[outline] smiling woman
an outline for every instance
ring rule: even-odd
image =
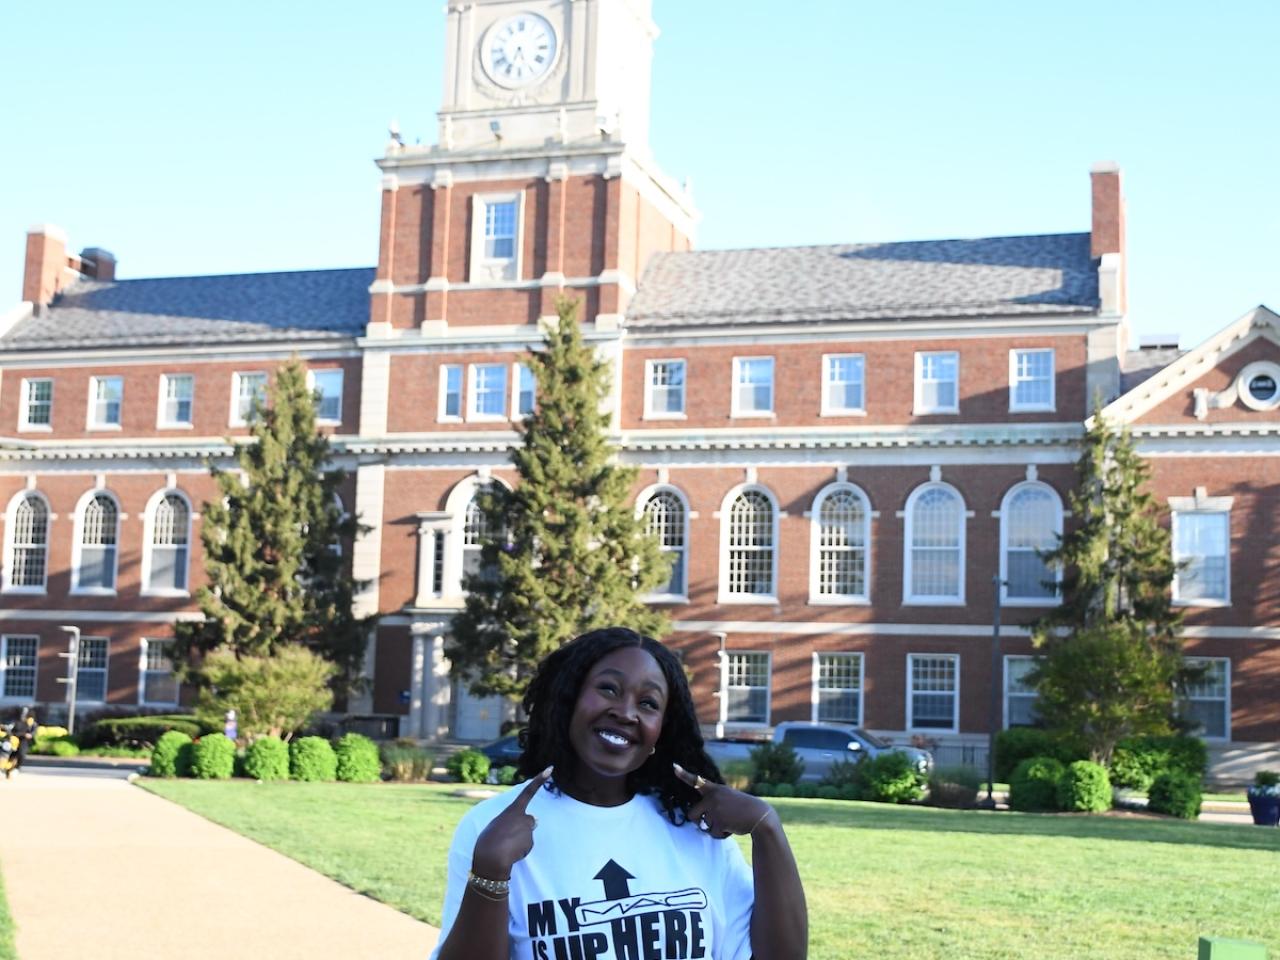
[[[651,957],[698,957],[718,960],[803,960],[807,950],[807,913],[797,867],[776,812],[764,801],[727,787],[705,751],[685,676],[677,659],[663,644],[621,627],[587,632],[544,659],[522,704],[529,718],[519,770],[529,783],[473,807],[458,826],[449,854],[449,874],[438,960],[478,960]],[[723,841],[736,833],[752,836],[752,867],[747,866],[736,844]]]

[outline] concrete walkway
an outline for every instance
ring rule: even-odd
[[[0,783],[0,867],[16,929],[19,960],[104,960],[181,957],[185,960],[236,960],[241,957],[280,960],[400,960],[424,960],[436,941],[437,930],[350,890],[289,859],[128,783],[119,772],[27,767],[14,781]]]

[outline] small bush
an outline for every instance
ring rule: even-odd
[[[381,778],[381,763],[377,745],[369,738],[357,733],[351,732],[341,737],[335,750],[337,763],[336,772],[338,781],[361,783],[378,782]]]
[[[1074,762],[1067,767],[1058,783],[1056,796],[1058,809],[1070,812],[1101,812],[1110,809],[1112,797],[1111,783],[1105,768],[1099,764],[1083,760]]]
[[[397,742],[389,744],[384,744],[381,749],[381,757],[384,769],[391,780],[404,782],[425,780],[429,777],[433,763],[433,754],[418,747],[411,742],[407,744]]]
[[[489,758],[477,750],[465,749],[452,755],[446,762],[446,768],[453,778],[463,783],[481,784],[486,781],[490,765]]]
[[[262,781],[288,780],[289,776],[289,748],[279,737],[269,736],[256,739],[247,749],[243,764],[245,776]]]
[[[795,785],[795,795],[797,798],[812,799],[818,797],[818,784],[810,782],[802,782]]]
[[[774,789],[773,796],[780,798],[790,798],[796,796],[796,788],[794,784],[790,783],[778,783]]]
[[[1023,811],[1051,811],[1057,809],[1057,786],[1065,771],[1063,764],[1053,757],[1033,757],[1022,761],[1015,769],[1010,779],[1009,804],[1011,809]]]
[[[936,767],[928,779],[928,803],[934,806],[958,809],[963,809],[973,806],[984,778],[973,768],[968,766]]]
[[[49,746],[49,753],[56,757],[73,757],[80,754],[80,750],[71,736],[64,736],[48,742]]]
[[[794,784],[798,782],[803,773],[804,765],[790,744],[765,742],[751,749],[749,756],[753,767],[753,776],[756,781],[778,784]]]
[[[774,796],[776,792],[776,785],[766,782],[759,782],[751,785],[750,790],[755,796],[765,798]]]
[[[184,715],[161,715],[106,718],[99,719],[81,734],[81,745],[87,747],[110,746],[149,747],[155,744],[163,734],[171,730],[183,732],[193,739],[200,737],[204,730],[194,716]]]
[[[1015,768],[1024,760],[1036,757],[1047,757],[1055,759],[1064,765],[1087,757],[1087,752],[1082,746],[1072,743],[1069,739],[1054,735],[1042,729],[1029,727],[1016,727],[998,732],[996,737],[995,780],[1010,783]]]
[[[192,738],[186,733],[179,731],[169,731],[161,736],[157,741],[151,757],[150,775],[156,777],[190,776]]]
[[[837,788],[840,800],[849,801],[859,800],[861,796],[859,788],[853,784],[846,784]]]
[[[753,766],[749,760],[729,760],[720,766],[720,771],[725,783],[737,790],[745,790],[753,779]]]
[[[824,800],[836,800],[840,798],[840,792],[839,788],[833,785],[822,784],[817,787],[817,798]]]
[[[858,765],[862,780],[861,795],[862,799],[878,802],[903,803],[918,801],[923,794],[924,778],[915,768],[908,756],[899,752],[887,752],[873,758],[864,758]]]
[[[1200,781],[1181,773],[1162,773],[1153,780],[1148,792],[1148,809],[1154,812],[1162,813],[1188,820],[1196,820],[1200,813],[1202,798]]]
[[[1207,768],[1207,748],[1201,739],[1189,736],[1139,737],[1122,740],[1117,745],[1111,759],[1110,772],[1111,782],[1118,786],[1147,791],[1156,777],[1162,773],[1176,773],[1198,781],[1202,780]]]
[[[69,732],[66,727],[45,725],[38,725],[36,732],[33,747],[37,745],[43,740],[47,739],[52,740],[68,736]]]
[[[505,765],[496,771],[496,781],[498,785],[510,786],[515,784],[518,773],[518,768],[511,765]]]
[[[220,733],[211,733],[194,742],[192,754],[191,770],[194,776],[201,779],[226,779],[231,777],[234,769],[236,751],[235,742]]]
[[[332,746],[328,740],[320,737],[308,736],[292,741],[289,748],[290,760],[290,775],[292,779],[302,781],[332,781],[336,778],[337,766],[337,759]]]
[[[821,781],[822,785],[834,786],[838,788],[850,784],[857,786],[862,783],[862,775],[859,769],[859,761],[843,759],[837,759],[831,765]]]

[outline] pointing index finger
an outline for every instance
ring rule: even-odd
[[[673,768],[678,778],[687,784],[700,792],[705,785],[706,781],[699,775],[692,774],[677,763],[673,763]]]
[[[512,806],[521,812],[525,812],[530,802],[540,788],[550,777],[553,767],[549,766],[528,782]]]

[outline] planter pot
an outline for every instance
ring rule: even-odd
[[[1280,796],[1256,796],[1250,795],[1248,799],[1254,824],[1266,826],[1280,826]]]

